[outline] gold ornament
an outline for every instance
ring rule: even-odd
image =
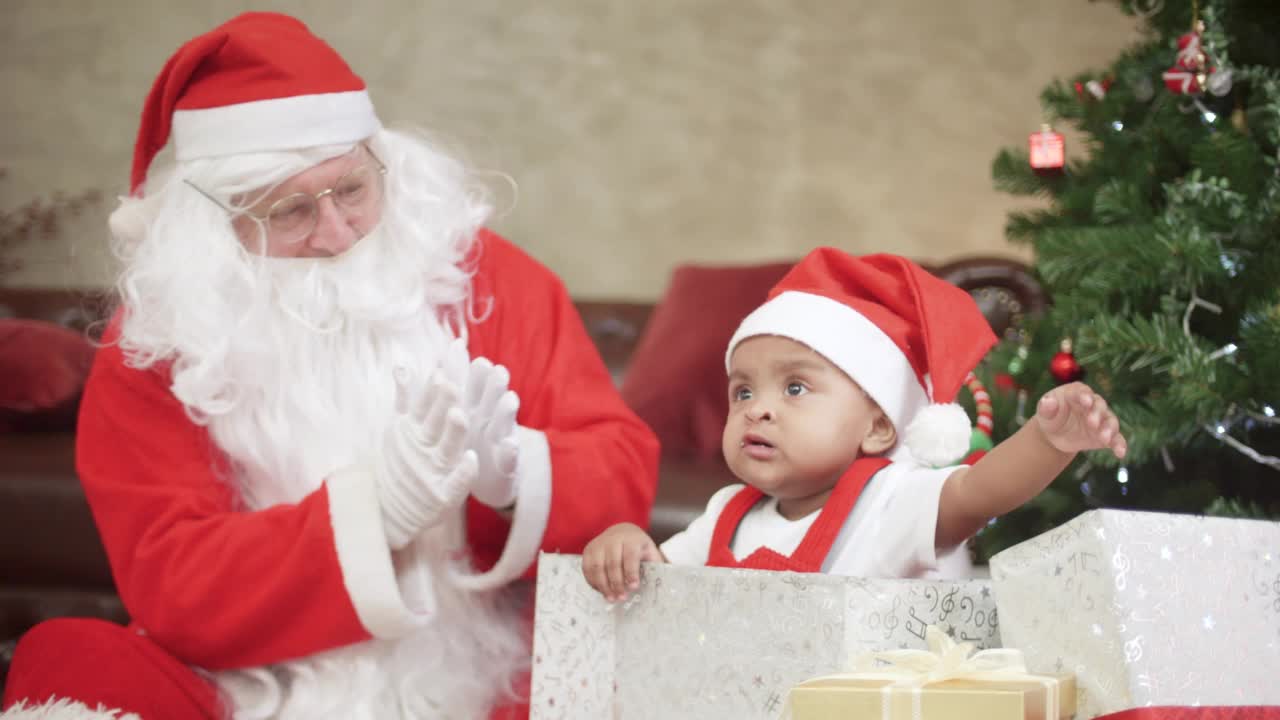
[[[1230,117],[1230,122],[1234,128],[1243,134],[1248,134],[1249,130],[1245,112],[1241,107],[1237,106],[1233,111]]]

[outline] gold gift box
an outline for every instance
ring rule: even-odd
[[[1065,720],[1074,716],[1076,705],[1075,675],[1062,674],[1020,679],[982,680],[956,679],[926,683],[918,688],[921,713],[918,720]],[[790,699],[793,720],[881,720],[885,718],[908,720],[914,718],[915,687],[901,686],[885,690],[895,681],[887,679],[865,678],[850,675],[820,677],[797,685],[791,690]],[[1046,692],[1056,692],[1059,718],[1045,718]],[[890,703],[887,714],[884,702]]]

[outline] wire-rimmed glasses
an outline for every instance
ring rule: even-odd
[[[228,213],[245,215],[257,221],[266,231],[273,241],[285,244],[296,244],[310,236],[318,223],[320,199],[328,196],[349,222],[378,213],[381,204],[384,188],[384,178],[387,168],[366,145],[360,145],[368,153],[370,161],[357,166],[340,177],[332,186],[314,194],[298,192],[276,199],[262,215],[247,209],[234,209],[188,180],[184,182]]]

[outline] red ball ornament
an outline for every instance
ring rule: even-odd
[[[1068,337],[1061,342],[1060,349],[1050,361],[1050,372],[1058,384],[1064,384],[1080,380],[1084,375],[1084,371],[1072,353],[1072,343]]]

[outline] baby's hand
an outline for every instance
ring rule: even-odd
[[[582,566],[585,579],[610,602],[622,601],[629,592],[639,588],[641,561],[666,562],[652,538],[641,528],[631,523],[620,523],[611,527],[591,541],[584,550]]]
[[[1117,458],[1123,459],[1127,451],[1127,443],[1119,428],[1118,420],[1103,398],[1083,383],[1075,382],[1053,389],[1042,397],[1037,408],[1036,418],[1045,438],[1052,446],[1061,451],[1071,453],[1082,451],[1109,448]]]

